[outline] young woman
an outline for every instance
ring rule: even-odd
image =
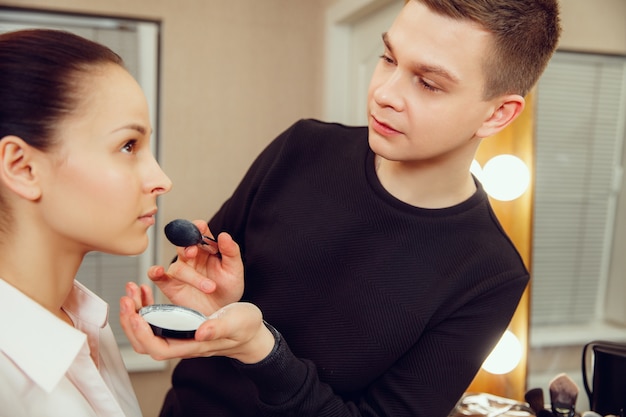
[[[0,415],[13,417],[30,416],[140,416],[141,412],[108,322],[107,303],[73,279],[87,252],[98,251],[121,255],[136,255],[145,250],[148,244],[147,229],[154,224],[158,197],[171,189],[171,181],[161,170],[150,150],[151,128],[147,103],[141,88],[124,68],[120,57],[106,47],[66,32],[47,30],[23,30],[0,35],[0,222]]]

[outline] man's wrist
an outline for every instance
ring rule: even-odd
[[[239,355],[236,359],[244,364],[254,364],[260,362],[272,354],[276,349],[279,343],[280,333],[265,321],[263,321],[263,325],[255,337],[250,342],[248,353]]]

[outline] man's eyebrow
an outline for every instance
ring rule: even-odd
[[[438,65],[433,65],[416,63],[411,65],[414,71],[419,74],[434,74],[446,79],[451,82],[456,84],[459,82],[459,78],[450,73],[449,71],[442,67]],[[382,39],[385,46],[393,55],[393,48],[389,40],[388,32],[384,32],[382,35]]]

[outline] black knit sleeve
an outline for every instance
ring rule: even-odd
[[[245,241],[245,228],[247,224],[246,220],[249,215],[250,208],[254,201],[258,188],[263,182],[268,172],[270,172],[275,161],[279,160],[284,146],[301,120],[290,127],[272,141],[257,157],[246,173],[235,191],[228,200],[226,200],[222,206],[209,222],[210,228],[213,234],[217,236],[221,231],[227,231],[241,246]],[[242,251],[246,248],[242,247]]]
[[[258,363],[254,364],[245,364],[238,361],[234,360],[234,366],[255,383],[259,391],[260,399],[262,402],[272,405],[280,405],[292,399],[301,389],[310,371],[314,370],[314,367],[304,361],[298,360],[291,352],[287,344],[279,333],[272,325],[266,324],[274,336],[276,343],[274,348],[270,354],[265,359]]]
[[[448,415],[509,323],[529,277],[523,274],[473,299],[460,310],[429,331],[402,357],[365,391],[348,400],[334,392],[328,385],[320,381],[313,363],[295,356],[279,333],[274,329],[277,345],[272,354],[259,363],[250,365],[237,362],[236,366],[243,375],[253,381],[259,393],[259,409],[263,416],[336,417],[383,416],[442,417]]]

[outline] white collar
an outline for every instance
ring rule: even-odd
[[[45,391],[51,392],[69,369],[72,363],[87,340],[87,334],[70,326],[8,283],[0,278],[0,349],[30,378]],[[75,321],[78,328],[82,328],[76,320],[103,327],[107,321],[108,307],[105,302],[75,281],[74,286],[63,307]]]

